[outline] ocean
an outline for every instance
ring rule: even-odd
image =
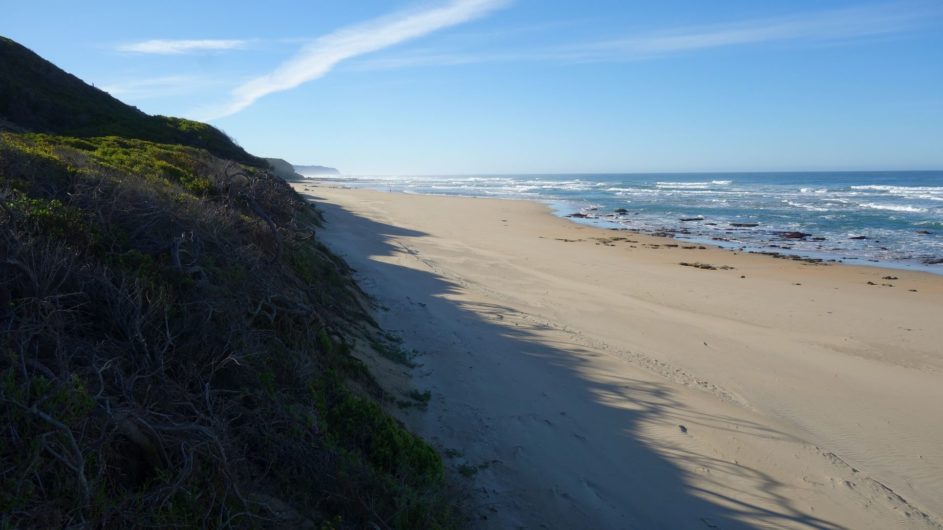
[[[455,176],[318,176],[312,178],[340,185],[410,193],[537,200],[549,204],[557,215],[570,217],[573,221],[611,228],[623,228],[644,233],[670,235],[678,239],[755,252],[770,252],[831,261],[914,269],[943,274],[943,171],[899,171],[883,172],[582,174]]]

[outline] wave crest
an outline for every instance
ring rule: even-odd
[[[870,203],[863,203],[859,205],[860,207],[873,209],[909,213],[926,213],[928,209],[907,205],[890,204]]]

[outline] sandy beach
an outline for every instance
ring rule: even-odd
[[[300,182],[294,188],[317,201],[327,221],[319,236],[357,271],[358,283],[377,301],[376,320],[419,353],[412,384],[432,393],[427,411],[404,412],[408,426],[451,456],[450,464],[468,471],[476,528],[942,528],[943,500],[943,277],[920,272],[797,262],[580,225],[552,215],[546,206],[534,202],[427,196],[320,187]]]

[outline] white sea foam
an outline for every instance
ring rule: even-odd
[[[660,189],[659,192],[665,194],[675,194],[684,196],[687,195],[736,195],[734,196],[748,195],[748,192],[729,191],[725,191],[710,189],[686,188],[682,189],[672,189]]]
[[[925,186],[903,186],[881,185],[859,185],[857,186],[851,186],[851,189],[860,190],[884,191],[893,192],[943,192],[943,187]]]
[[[662,181],[656,182],[655,187],[662,190],[671,191],[706,190],[717,190],[721,187],[728,186],[734,182],[731,180],[714,180],[710,181],[688,182],[682,182]]]
[[[879,192],[908,199],[943,201],[943,187],[923,186],[898,186],[876,185],[868,186],[852,186],[852,189],[864,191]]]
[[[928,211],[926,208],[922,208],[909,205],[888,204],[872,203],[863,203],[858,206],[871,209],[912,213],[924,213]]]
[[[783,202],[791,206],[798,208],[804,209],[810,211],[825,212],[830,210],[827,208],[816,206],[809,204],[804,203],[800,203],[789,200],[783,200]]]
[[[661,188],[691,189],[701,189],[710,187],[711,182],[673,182],[667,181],[663,182],[659,181],[661,182],[656,182],[656,187]]]

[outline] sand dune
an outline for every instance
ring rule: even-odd
[[[452,463],[472,466],[476,528],[940,528],[943,500],[943,276],[865,267],[815,265],[689,245],[678,241],[581,226],[552,216],[544,206],[531,202],[433,197],[296,185],[297,189],[319,199],[328,220],[322,238],[357,270],[362,287],[379,301],[378,320],[422,353],[413,381],[433,394],[428,410],[407,417],[413,428],[443,449],[459,451]],[[714,270],[681,263],[712,265]]]

